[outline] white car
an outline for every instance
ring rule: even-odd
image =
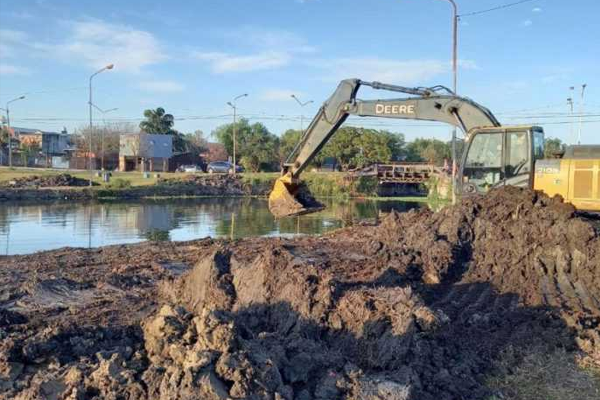
[[[203,171],[199,166],[195,165],[187,165],[183,167],[183,172],[190,173],[196,173],[203,172]]]

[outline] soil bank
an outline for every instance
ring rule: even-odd
[[[182,243],[147,243],[90,250],[66,249],[31,255],[0,258],[0,398],[35,399],[419,399],[486,399],[503,396],[486,386],[486,375],[497,372],[497,360],[508,351],[517,355],[508,369],[517,368],[523,356],[534,350],[550,353],[558,348],[591,364],[600,362],[600,235],[593,225],[575,215],[573,207],[539,193],[507,187],[434,213],[425,209],[387,216],[379,226],[364,225],[347,228],[321,237],[244,239],[235,242],[206,240]]]

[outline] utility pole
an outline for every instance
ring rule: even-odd
[[[237,108],[236,101],[241,98],[246,96],[247,98],[248,94],[243,94],[234,98],[232,102],[231,102],[226,103],[233,109],[233,173],[235,176],[236,172],[236,166],[237,168],[236,159],[236,135],[237,125],[236,127]]]
[[[457,62],[458,40],[458,20],[459,18],[457,6],[454,0],[442,0],[449,2],[452,6],[453,13],[452,18],[452,59],[453,81],[453,90],[454,94],[457,94]],[[452,204],[456,204],[456,180],[457,158],[456,140],[457,134],[456,126],[454,127],[452,133],[452,141],[451,145],[452,151]]]
[[[303,102],[299,100],[299,99],[296,95],[292,94],[291,96],[301,107],[300,123],[300,127],[301,137],[303,134],[303,111],[302,111],[304,107],[305,106],[314,102],[313,100],[310,100],[303,103]]]
[[[88,153],[90,179],[89,180],[89,185],[91,188],[93,179],[92,160],[92,150],[93,128],[93,116],[92,109],[93,111],[92,92],[92,79],[97,75],[106,70],[111,70],[115,66],[112,64],[110,64],[92,74],[89,79],[89,131],[90,129],[89,136],[89,155]]]
[[[575,122],[574,117],[574,100],[575,96],[574,95],[574,91],[575,87],[574,86],[570,86],[569,88],[570,92],[570,96],[571,97],[567,98],[567,101],[570,106],[571,119],[570,128],[570,136],[569,140],[571,144],[573,144],[575,140],[574,133],[574,126]]]
[[[579,125],[578,132],[577,145],[581,144],[582,123],[582,119],[584,110],[584,93],[587,86],[587,84],[582,84],[581,95],[580,105],[579,116]]]
[[[574,98],[570,97],[568,98],[567,99],[567,104],[569,104],[570,108],[570,115],[571,119],[570,126],[570,135],[569,137],[571,142],[573,140],[574,136],[574,122],[573,118],[574,106],[573,99]]]
[[[12,167],[12,140],[10,132],[10,112],[9,105],[14,102],[19,100],[26,99],[24,95],[9,101],[6,104],[6,117],[7,121],[8,141],[8,145],[9,143],[8,150],[8,155],[9,167]]]

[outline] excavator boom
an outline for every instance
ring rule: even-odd
[[[489,110],[469,99],[457,96],[448,89],[442,86],[427,88],[411,88],[375,82],[367,82],[356,79],[349,79],[341,82],[336,90],[320,109],[302,136],[300,141],[285,163],[282,172],[282,177],[278,179],[269,198],[269,208],[276,217],[296,215],[317,211],[323,208],[299,183],[299,176],[349,116],[376,117],[433,121],[444,122],[461,128],[467,136],[472,130],[485,127],[497,127],[501,125]],[[380,100],[360,100],[356,97],[360,86],[369,86],[375,89],[403,93],[414,97]]]

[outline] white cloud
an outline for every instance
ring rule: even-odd
[[[290,31],[274,29],[266,29],[250,26],[246,26],[231,32],[227,32],[225,36],[232,39],[237,43],[242,43],[257,49],[264,51],[271,51],[295,53],[312,53],[316,51],[316,48],[308,44],[305,39]]]
[[[221,52],[196,50],[191,52],[191,57],[201,61],[206,61],[213,73],[243,72],[281,68],[290,64],[297,55],[305,56],[316,51],[315,47],[311,46],[301,37],[291,32],[283,30],[269,30],[248,26],[229,32],[222,32],[222,38],[231,43],[231,48],[244,48],[244,52]]]
[[[27,68],[19,66],[7,64],[0,64],[0,75],[28,75],[30,72]]]
[[[537,13],[538,13],[542,12],[542,8],[538,7],[536,7],[532,9],[532,12]]]
[[[451,66],[447,61],[435,60],[400,60],[373,58],[341,58],[332,60],[323,60],[309,64],[328,70],[326,81],[338,81],[342,79],[353,78],[359,78],[367,80],[375,80],[390,83],[413,85],[430,79],[438,75],[446,73],[451,70]],[[476,64],[470,60],[460,60],[459,64],[462,68],[469,69],[477,69]]]
[[[17,43],[23,42],[27,40],[27,35],[25,32],[21,31],[14,30],[8,29],[0,29],[0,39],[2,42]]]
[[[521,24],[522,27],[528,27],[532,25],[533,23],[533,21],[529,19],[522,21]]]
[[[21,31],[6,29],[0,29],[0,57],[5,58],[16,57],[19,48],[27,45],[27,41],[28,37],[26,33]]]
[[[271,69],[282,67],[289,64],[291,60],[291,56],[287,53],[283,52],[263,52],[247,55],[236,55],[227,53],[215,52],[205,52],[193,51],[192,57],[202,61],[208,62],[212,71],[220,74],[230,72],[244,72]]]
[[[68,30],[68,36],[60,43],[35,43],[34,47],[57,58],[75,63],[83,63],[92,68],[100,68],[109,63],[115,63],[115,70],[133,72],[137,72],[143,67],[165,61],[167,57],[158,41],[151,33],[123,25],[112,24],[99,20],[88,20],[84,21],[69,21],[65,23]]]
[[[9,18],[14,19],[20,19],[27,20],[32,19],[34,18],[33,14],[30,13],[26,11],[12,11],[7,14]]]
[[[294,101],[291,97],[292,93],[293,94],[299,97],[303,96],[302,92],[295,91],[283,89],[269,89],[262,92],[259,96],[259,100],[270,101]]]
[[[139,83],[138,87],[143,90],[148,92],[165,93],[172,93],[181,92],[185,90],[185,86],[179,82],[168,80],[159,81],[153,80],[155,81],[144,81]]]

